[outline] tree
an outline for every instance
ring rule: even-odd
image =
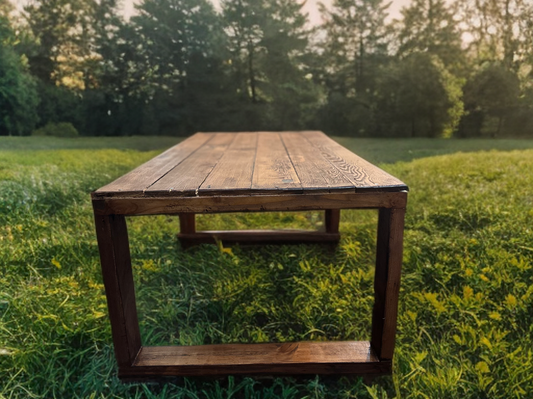
[[[529,96],[533,71],[533,49],[531,45],[533,38],[533,2],[526,0],[461,0],[462,22],[469,35],[469,50],[473,60],[472,71],[464,90],[465,107],[467,114],[462,122],[459,132],[461,136],[492,136],[509,135],[516,136],[527,125],[531,125],[530,113],[532,109]]]
[[[498,62],[505,68],[518,72],[522,64],[531,59],[533,52],[531,47],[532,29],[531,19],[533,15],[533,2],[526,0],[461,0],[462,19],[470,37],[470,49],[474,54],[479,64],[490,62]]]
[[[325,39],[321,45],[323,51],[322,55],[326,65],[328,77],[328,86],[334,90],[348,96],[352,96],[372,90],[375,82],[375,67],[385,62],[388,55],[389,35],[389,29],[385,21],[388,15],[387,11],[390,5],[382,0],[335,0],[329,10],[322,3],[320,8],[324,23],[321,28],[326,34]]]
[[[450,137],[456,129],[463,112],[463,104],[461,100],[461,82],[448,72],[438,57],[423,53],[414,53],[388,67],[382,72],[379,87],[378,100],[376,106],[381,116],[378,121],[378,133],[382,136],[418,137]]]
[[[140,39],[140,45],[137,51],[143,55],[145,72],[150,75],[151,83],[156,86],[164,88],[174,87],[175,83],[185,85],[188,73],[194,67],[191,63],[195,56],[207,60],[217,52],[217,40],[216,36],[220,34],[217,16],[211,3],[206,0],[145,0],[137,6],[139,15],[133,17],[131,21]]]
[[[14,9],[14,7],[12,3],[8,0],[0,0],[0,17],[5,18],[8,22],[9,20],[9,15]]]
[[[319,45],[321,70],[315,73],[327,90],[327,100],[320,111],[321,128],[335,134],[365,136],[371,135],[375,130],[375,116],[372,111],[376,98],[376,84],[380,67],[389,63],[390,28],[386,22],[390,4],[382,0],[334,0],[329,10],[321,3],[320,9],[324,22],[320,29],[324,38]]]
[[[464,88],[464,95],[465,107],[467,114],[462,123],[460,131],[460,135],[464,137],[469,136],[487,136],[496,137],[500,135],[506,119],[513,114],[513,112],[518,105],[520,89],[520,83],[516,74],[503,66],[496,63],[486,65],[477,72],[467,83]]]
[[[37,115],[35,111],[38,101],[38,97],[35,88],[35,84],[32,78],[27,72],[25,58],[18,55],[13,48],[15,37],[10,25],[8,18],[0,13],[0,135],[27,135],[31,133],[34,128],[37,121]]]
[[[446,67],[451,71],[457,72],[461,70],[465,62],[464,53],[461,47],[462,41],[459,23],[454,17],[455,13],[451,6],[448,6],[445,0],[413,0],[409,7],[403,8],[401,12],[403,17],[398,24],[398,55],[403,57],[413,53],[422,52],[439,57]]]
[[[26,21],[35,39],[35,44],[28,54],[29,61],[32,74],[45,83],[63,85],[73,89],[84,90],[94,84],[94,78],[97,73],[93,70],[98,67],[101,58],[96,51],[96,41],[103,25],[116,10],[116,0],[32,0],[24,9]]]
[[[302,13],[303,4],[289,0],[227,0],[222,2],[223,15],[231,57],[231,70],[237,93],[247,114],[242,121],[248,126],[256,129],[263,128],[277,129],[302,127],[306,122],[306,110],[316,102],[317,95],[315,83],[310,79],[303,62],[308,50],[308,29],[306,28],[307,16]]]
[[[223,69],[224,36],[221,24],[212,4],[206,0],[144,0],[138,7],[139,15],[131,18],[135,37],[131,38],[137,58],[136,68],[143,82],[143,94],[147,103],[157,104],[149,130],[173,134],[188,134],[203,127],[212,122],[218,111],[224,108],[224,102],[219,100],[226,90]]]
[[[521,7],[520,17],[519,21],[520,43],[519,52],[518,56],[521,64],[525,64],[529,68],[529,72],[526,75],[530,82],[533,77],[533,49],[531,45],[533,42],[533,4],[529,3],[523,3]],[[526,89],[529,90],[530,86]]]
[[[262,9],[263,0],[224,0],[222,4],[224,23],[228,37],[228,46],[231,56],[232,65],[236,78],[236,82],[238,86],[238,93],[242,96],[249,98],[252,103],[256,103],[260,100],[257,91],[257,81],[263,77],[259,76],[258,59],[259,53],[265,51],[261,43],[264,35],[263,26],[267,17]]]
[[[272,128],[281,130],[288,129],[297,129],[306,126],[316,104],[319,93],[317,88],[306,69],[305,60],[307,56],[309,31],[306,27],[307,15],[303,14],[302,9],[304,4],[291,0],[267,1],[264,12],[269,17],[265,22],[263,30],[264,34],[261,44],[267,52],[260,59],[266,80],[263,92],[269,101],[271,117],[269,124]]]

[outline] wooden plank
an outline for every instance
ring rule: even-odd
[[[400,283],[403,247],[403,234],[405,209],[396,209],[380,209],[378,224],[378,234],[375,279],[374,284],[375,298],[373,310],[371,344],[381,360],[391,360],[393,356],[395,340],[399,291]]]
[[[95,204],[95,212],[103,215],[108,214],[141,215],[192,213],[254,212],[342,209],[388,208],[405,206],[407,196],[406,192],[385,192],[381,193],[353,193],[331,194],[298,194],[292,195],[224,196],[187,197],[175,198],[119,198],[92,199]]]
[[[336,233],[328,233],[317,231],[295,230],[227,230],[223,231],[199,231],[195,233],[186,234],[182,233],[178,234],[179,241],[185,246],[195,245],[205,243],[214,243],[218,240],[224,243],[255,244],[282,244],[315,243],[333,243],[338,242],[340,238],[340,234]]]
[[[101,264],[114,345],[115,355],[119,366],[131,366],[141,347],[141,342],[137,314],[128,238],[125,217],[121,215],[111,215],[105,216],[95,215],[95,221]]]
[[[96,196],[103,195],[111,196],[115,193],[122,195],[126,193],[133,194],[140,194],[167,173],[211,139],[214,135],[210,133],[197,133],[180,143],[140,166],[109,184],[99,189],[95,193]]]
[[[324,220],[325,231],[329,233],[339,233],[340,215],[340,209],[329,209],[325,211]]]
[[[305,342],[254,344],[232,344],[189,346],[165,346],[143,347],[133,366],[172,366],[203,365],[208,366],[237,365],[268,364],[281,363],[289,364],[320,363],[324,364],[337,362],[344,363],[356,363],[375,362],[379,360],[367,341],[342,341],[338,342]]]
[[[225,366],[223,369],[218,366],[155,366],[119,368],[119,377],[123,382],[164,381],[169,377],[185,376],[214,377],[232,375],[241,375],[256,376],[261,375],[272,376],[277,375],[286,377],[289,376],[304,376],[307,378],[313,378],[318,374],[322,375],[343,376],[355,375],[370,376],[390,375],[392,372],[392,361],[379,361],[377,362],[352,363],[304,364],[275,364],[268,368],[260,364],[254,364],[246,366]]]
[[[254,168],[252,184],[252,190],[257,191],[265,190],[270,191],[282,190],[301,191],[302,187],[301,183],[289,157],[278,132],[260,132],[258,135],[257,150]]]
[[[356,155],[352,152],[334,141],[321,132],[306,132],[301,135],[306,138],[310,143],[318,149],[325,158],[360,190],[390,190],[399,191],[408,189],[404,183],[371,163]]]
[[[302,185],[303,190],[322,191],[328,192],[333,188],[337,190],[355,190],[355,185],[334,167],[322,156],[321,152],[316,150],[304,137],[300,132],[283,132],[281,137],[285,147]]]
[[[216,195],[222,193],[229,193],[236,194],[249,192],[252,184],[253,171],[256,155],[258,133],[235,133],[235,138],[215,167],[198,189],[198,195]]]
[[[210,140],[203,145],[186,159],[170,171],[145,191],[146,195],[177,196],[187,195],[192,196],[196,195],[200,186],[205,180],[222,157],[230,145],[238,136],[233,133],[216,133]]]
[[[166,376],[223,375],[236,374],[299,375],[324,374],[386,374],[391,372],[391,361],[381,362],[373,352],[368,341],[346,341],[344,342],[310,342],[255,344],[232,344],[199,346],[143,347],[132,367],[119,368],[119,376],[124,379]]]

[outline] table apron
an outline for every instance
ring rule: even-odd
[[[93,197],[92,201],[95,215],[145,215],[195,213],[253,212],[314,210],[347,209],[406,208],[407,199],[407,191],[398,192],[356,193],[328,194],[307,194],[271,196],[267,195],[253,196],[221,196],[191,197],[161,198],[105,198]]]

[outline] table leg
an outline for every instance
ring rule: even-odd
[[[371,345],[376,352],[380,360],[391,360],[393,356],[395,341],[397,314],[403,249],[403,236],[405,209],[397,209],[381,208],[379,211],[376,264],[374,287],[375,299],[373,311]]]
[[[328,209],[330,210],[325,210],[325,229],[327,233],[333,233],[338,234],[339,232],[340,214],[340,210],[338,209]]]
[[[95,215],[95,222],[103,276],[112,331],[115,353],[119,368],[130,367],[133,363],[141,348],[141,343],[135,298],[134,285],[131,262],[126,221],[124,215]]]
[[[181,213],[183,214],[179,214],[180,224],[180,233],[185,234],[192,234],[196,233],[195,214],[193,213]]]

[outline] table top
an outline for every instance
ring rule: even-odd
[[[129,198],[134,197],[171,197],[257,195],[265,194],[278,195],[302,193],[385,192],[395,192],[408,190],[404,183],[340,145],[321,132],[315,131],[293,132],[197,133],[111,183],[94,192],[93,197]]]

